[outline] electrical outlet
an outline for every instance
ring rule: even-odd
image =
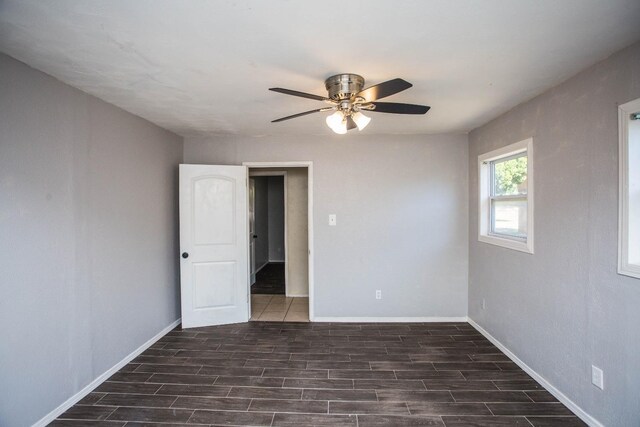
[[[604,388],[604,375],[602,369],[599,368],[593,365],[592,366],[592,384],[601,389],[602,391]]]
[[[484,311],[486,308],[486,302],[484,298],[482,300],[481,307]]]
[[[381,300],[382,299],[381,290],[376,290],[376,294],[375,295],[377,300]]]

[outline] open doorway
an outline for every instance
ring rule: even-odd
[[[285,225],[285,182],[286,172],[250,171],[249,185],[250,245],[251,295],[286,295]]]
[[[310,270],[309,168],[261,164],[257,167],[253,164],[247,164],[249,168],[249,223],[250,285],[251,301],[250,305],[251,321],[279,321],[308,322],[310,318]]]

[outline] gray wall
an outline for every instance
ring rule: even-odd
[[[284,178],[280,176],[271,176],[267,178],[268,182],[269,214],[269,261],[285,262],[284,230]]]
[[[255,240],[255,266],[257,270],[269,261],[270,242],[269,237],[270,232],[269,203],[269,190],[268,177],[252,177],[255,182],[255,234],[258,236]]]
[[[577,75],[559,86],[516,108],[470,134],[469,161],[470,226],[469,315],[531,367],[586,411],[606,425],[619,427],[640,425],[640,292],[640,280],[616,274],[617,258],[618,160],[617,105],[640,97],[640,42]],[[535,203],[535,254],[531,255],[477,242],[477,155],[529,137],[534,137]],[[604,370],[604,392],[591,385],[590,372],[592,363]],[[482,298],[486,298],[486,310],[481,309]]]
[[[323,317],[382,317],[467,316],[468,198],[468,156],[466,135],[380,136],[353,133],[348,135],[334,135],[327,130],[326,136],[292,137],[236,137],[204,139],[193,138],[185,140],[184,163],[240,164],[244,161],[280,161],[313,160],[315,258],[315,315]],[[328,216],[331,212],[337,214],[337,227],[328,227]],[[382,289],[383,300],[375,300],[375,289]]]
[[[177,263],[177,166],[182,158],[182,139],[122,110],[83,93],[4,55],[0,55],[0,269],[0,325],[0,426],[28,426],[43,417],[179,317],[179,287]]]

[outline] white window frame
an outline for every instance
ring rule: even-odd
[[[534,195],[533,138],[528,139],[506,146],[478,156],[479,207],[478,216],[478,241],[499,246],[506,248],[531,254],[534,254]],[[490,162],[527,152],[527,235],[525,239],[515,237],[511,238],[504,235],[495,234],[491,232],[491,190],[492,180]]]
[[[629,262],[629,156],[629,124],[631,120],[630,116],[635,113],[640,112],[640,99],[635,100],[624,104],[618,107],[619,124],[619,215],[618,238],[618,273],[624,275],[636,278],[640,278],[640,264],[634,264]],[[637,221],[640,219],[633,219]]]

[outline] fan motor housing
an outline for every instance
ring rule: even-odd
[[[337,100],[345,100],[349,99],[354,95],[363,89],[365,81],[361,75],[347,73],[343,74],[333,75],[325,80],[325,86],[328,92],[329,99]]]

